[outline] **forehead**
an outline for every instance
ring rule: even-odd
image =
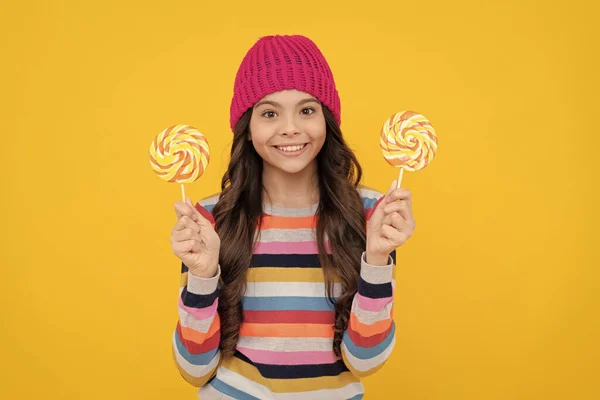
[[[272,93],[264,97],[259,101],[272,101],[283,104],[286,103],[296,103],[299,101],[307,99],[314,98],[314,96],[308,93],[304,92],[294,89],[284,90]]]

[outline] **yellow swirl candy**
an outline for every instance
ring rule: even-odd
[[[412,111],[404,111],[392,115],[385,123],[382,128],[380,138],[380,146],[384,157],[389,164],[397,168],[402,168],[408,171],[416,171],[421,169],[428,165],[434,158],[438,143],[434,128],[428,120],[422,115]]]
[[[175,125],[164,130],[155,137],[150,146],[149,153],[151,166],[158,176],[168,182],[185,183],[191,183],[198,179],[205,171],[209,163],[210,157],[209,146],[207,141],[203,134],[196,129],[188,125]]]

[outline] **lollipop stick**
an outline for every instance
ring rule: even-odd
[[[185,201],[185,192],[184,185],[182,182],[181,186],[182,200],[184,203]]]
[[[399,175],[397,183],[397,188],[400,188],[401,187],[401,183],[403,175],[403,172],[404,168],[400,168]]]

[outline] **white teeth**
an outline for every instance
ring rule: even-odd
[[[277,149],[278,149],[285,152],[292,152],[301,150],[305,145],[299,145],[295,146],[288,146],[284,147],[278,146]]]

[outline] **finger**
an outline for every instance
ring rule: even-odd
[[[412,193],[409,189],[403,188],[398,188],[400,189],[395,189],[391,192],[390,192],[388,196],[387,203],[390,203],[394,201],[401,200],[405,200],[410,203],[412,202]]]
[[[179,220],[183,214],[182,214],[180,209],[181,207],[182,202],[179,201],[174,203],[174,211],[176,215],[177,220]]]
[[[392,223],[392,221],[391,214],[385,216],[382,222],[382,226],[385,225],[391,225]]]
[[[400,231],[405,232],[414,231],[416,227],[416,223],[411,213],[407,209],[405,204],[403,211],[402,209],[401,212],[394,212],[386,216],[386,218],[383,223],[394,227]]]
[[[197,208],[189,197],[187,197],[185,202],[191,209],[194,213],[194,221],[197,221],[197,217],[199,216],[199,212],[198,212]]]
[[[197,208],[189,197],[187,198],[186,199],[186,204],[188,204],[194,212],[192,219],[197,222],[200,215],[198,211],[197,212]]]
[[[202,228],[210,228],[212,229],[213,227],[210,221],[203,216],[202,215],[199,211],[196,210],[196,217],[197,215],[196,223]]]
[[[385,225],[393,226],[393,217],[394,215],[398,215],[397,213],[394,213],[387,215],[382,222],[382,226]]]
[[[386,206],[384,213],[386,217],[394,214],[398,214],[406,221],[410,221],[414,220],[413,213],[412,215],[412,210],[409,206],[406,200],[400,200],[390,204]]]
[[[179,242],[192,239],[194,238],[200,240],[201,240],[201,238],[198,232],[193,230],[192,228],[187,228],[187,227],[179,231],[174,232],[172,235],[173,242]]]
[[[194,239],[184,241],[173,244],[173,252],[177,255],[184,255],[191,252],[196,253],[201,253],[201,247],[200,242]]]
[[[190,250],[188,251],[195,253],[200,253],[201,251],[201,241],[198,239],[194,238],[192,239],[191,239],[187,242],[189,245]]]
[[[196,232],[200,232],[200,226],[190,218],[186,216],[182,216],[178,221],[175,226],[172,232],[176,232],[184,229],[185,228],[190,228],[194,231]]]
[[[412,212],[408,204],[407,200],[401,200],[397,202],[399,205],[399,210],[397,211],[402,217],[404,220],[409,221],[413,219]]]
[[[385,205],[385,206],[383,211],[385,215],[388,215],[394,212],[398,212],[401,210],[402,206],[402,201],[396,201]]]
[[[208,226],[212,227],[212,225],[210,221],[202,215],[198,209],[199,205],[193,206],[193,205],[190,199],[186,199],[188,200],[188,205],[193,209],[195,217],[194,220],[196,222],[202,227],[208,227]]]
[[[390,194],[397,186],[397,180],[393,180],[386,194]]]
[[[185,198],[185,203],[193,209],[195,208],[193,203],[191,199],[188,197]]]
[[[184,229],[172,233],[170,239],[172,244],[178,243],[184,241],[191,239],[193,233],[190,228],[184,228]]]
[[[387,203],[389,199],[389,195],[391,194],[396,187],[396,180],[394,180],[391,184],[386,193],[384,196],[383,203]]]
[[[186,216],[182,216],[177,222],[171,232],[173,234],[186,228],[190,228],[196,232],[200,232],[200,227],[193,221],[188,217]]]
[[[172,230],[172,234],[185,228],[186,227],[185,220],[182,219],[188,217],[182,216],[178,218],[177,222]]]
[[[184,242],[180,242],[174,243],[172,245],[173,253],[178,256],[180,256],[188,253],[191,249],[191,242],[187,241],[182,241]]]
[[[395,243],[401,243],[402,236],[402,232],[399,231],[395,228],[387,224],[382,226],[381,231],[382,236],[389,240],[390,242]]]
[[[399,231],[402,231],[408,228],[408,224],[406,219],[399,213],[394,213],[390,214],[391,222],[390,226],[392,226]]]
[[[183,202],[179,201],[174,204],[174,206],[175,212],[178,218],[185,215],[186,216],[192,219],[196,218],[195,217],[195,213],[194,208]]]

